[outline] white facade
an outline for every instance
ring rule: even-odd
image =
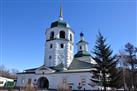
[[[62,27],[54,27],[52,28],[48,28],[46,31],[46,37],[45,52],[44,64],[49,67],[51,67],[59,65],[61,63],[63,63],[64,67],[68,68],[67,67],[69,66],[73,59],[74,51],[74,32],[70,29],[72,28]],[[63,32],[64,32],[64,35],[60,33]]]
[[[48,69],[44,72],[48,72],[43,74],[43,71],[45,70],[37,69],[39,70],[37,74],[35,71],[35,74],[27,73],[29,74],[18,74],[17,78],[18,78],[17,82],[17,86],[24,87],[27,83],[30,78],[32,82],[32,84],[33,84],[37,86],[38,84],[38,80],[43,77],[44,77],[48,80],[49,84],[48,82],[49,86],[49,89],[57,89],[60,84],[67,83],[72,89],[73,90],[83,90],[85,88],[87,90],[94,90],[98,88],[95,84],[90,81],[92,80],[90,80],[92,75],[90,71],[92,70],[90,69],[76,70],[72,70],[61,72],[55,72],[49,69]]]

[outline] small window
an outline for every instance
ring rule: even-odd
[[[69,86],[69,87],[72,91],[72,86],[70,85]]]
[[[65,38],[65,32],[64,31],[60,31],[60,38]]]
[[[86,83],[86,79],[84,78],[83,79],[82,77],[81,82],[84,86]]]
[[[80,46],[80,51],[82,48],[82,46]]]
[[[52,56],[50,54],[49,59],[52,59]]]
[[[72,34],[70,34],[70,41],[72,41]]]
[[[54,38],[54,34],[53,30],[50,34],[50,39],[53,39]]]
[[[34,79],[34,83],[35,82],[38,80]]]
[[[21,83],[24,84],[25,82],[24,76],[21,80]]]
[[[64,44],[60,44],[60,48],[64,48]]]
[[[50,48],[53,48],[53,46],[54,45],[50,44]]]

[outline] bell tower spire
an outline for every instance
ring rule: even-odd
[[[63,17],[62,8],[62,0],[60,0],[60,16],[58,17]]]

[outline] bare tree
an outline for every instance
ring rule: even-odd
[[[137,82],[136,83],[137,77],[136,78],[137,71],[137,67],[136,69],[137,63],[137,55],[136,57],[137,53],[137,48],[133,45],[131,43],[127,43],[125,46],[125,48],[121,53],[121,50],[119,54],[120,60],[121,60],[123,64],[122,65],[123,67],[122,68],[124,73],[123,76],[125,87],[127,86],[128,88],[132,88],[134,90],[136,86]]]
[[[0,65],[0,76],[14,79],[16,78],[16,73],[18,73],[18,70],[16,69],[12,69],[11,71],[4,66],[5,65]]]
[[[132,87],[133,91],[135,87],[135,81],[134,83],[135,77],[134,73],[135,71],[135,65],[137,65],[136,52],[137,54],[137,48],[132,45],[131,43],[127,43],[125,46],[125,50],[127,54],[126,55],[127,59],[127,63],[131,66],[132,76]]]

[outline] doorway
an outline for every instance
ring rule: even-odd
[[[38,80],[38,88],[43,89],[48,89],[49,87],[49,82],[47,78],[45,77],[40,77]]]

